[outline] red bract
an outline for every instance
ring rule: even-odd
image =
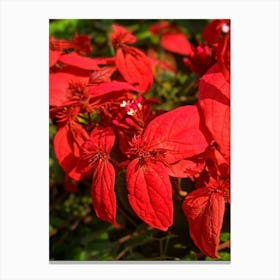
[[[188,178],[193,179],[200,174],[203,170],[205,166],[205,162],[204,162],[203,158],[198,157],[194,157],[192,158],[181,160],[179,161],[169,165],[169,176],[181,178]]]
[[[229,193],[229,164],[214,146],[209,146],[206,151],[202,154],[204,162],[204,169],[196,181],[196,185],[197,189],[187,195],[183,203],[182,207],[189,224],[190,235],[197,247],[206,255],[214,258],[218,258],[217,250],[220,240],[220,233],[223,221],[225,206],[225,202],[230,202]]]
[[[163,21],[159,23],[155,24],[150,27],[150,31],[154,34],[160,35],[161,39],[160,43],[163,48],[171,52],[177,53],[181,55],[190,55],[192,52],[191,44],[190,43],[183,32],[179,27],[174,24],[171,24]]]
[[[202,38],[208,42],[209,44],[214,45],[218,44],[219,41],[223,35],[228,33],[230,29],[230,20],[224,19],[219,19],[217,20],[212,20],[205,28],[202,33]]]
[[[187,157],[203,152],[207,145],[205,138],[199,129],[199,115],[196,106],[184,106],[171,111],[157,117],[151,121],[142,135],[135,136],[132,141],[129,155],[136,157],[128,166],[127,171],[127,184],[129,196],[129,201],[136,214],[144,221],[151,226],[161,230],[166,231],[173,221],[173,209],[171,185],[168,174],[169,172],[169,165]]]
[[[61,55],[67,50],[72,50],[84,55],[88,54],[92,52],[92,48],[90,45],[90,41],[88,35],[80,35],[76,33],[72,41],[60,40],[56,39],[53,37],[50,38],[50,67],[54,66],[58,60],[60,56]]]
[[[212,46],[213,50],[213,56],[219,64],[222,72],[228,82],[230,79],[230,20],[223,19],[221,20],[214,20],[209,23],[206,27],[202,33],[202,37]]]
[[[88,81],[88,77],[79,76],[67,73],[61,72],[56,73],[50,73],[50,98],[49,102],[50,106],[61,106],[81,100],[88,97],[86,90],[87,83]]]
[[[116,71],[116,67],[112,66],[106,66],[102,68],[91,72],[90,75],[89,79],[89,83],[90,85],[103,83],[104,82],[110,82],[111,80],[111,75]]]
[[[131,85],[129,83],[117,81],[112,81],[108,82],[104,82],[96,85],[89,86],[88,89],[87,88],[89,94],[92,98],[112,93],[113,92],[132,91],[136,91],[136,89]]]
[[[126,44],[130,44],[135,42],[136,40],[132,34],[122,27],[113,24],[113,31],[110,35],[113,45],[116,50],[116,66],[118,70],[122,75],[126,81],[137,87],[138,91],[142,93],[146,92],[150,87],[153,81],[153,77],[152,66],[150,60],[143,52],[138,49],[134,47],[128,46]]]
[[[201,79],[199,85],[199,100],[198,104],[202,111],[202,120],[204,121],[207,128],[211,133],[213,138],[217,143],[221,152],[227,161],[231,160],[230,159],[230,86],[221,72],[219,65],[215,64]]]
[[[225,208],[225,204],[224,197],[220,193],[210,189],[206,188],[200,188],[188,194],[183,203],[183,210],[188,220],[190,229],[190,235],[192,239],[198,248],[207,256],[214,258],[218,257],[217,251],[220,239],[220,232],[222,227],[223,219]]]
[[[125,44],[132,44],[136,42],[136,38],[133,34],[123,27],[115,24],[113,24],[112,27],[113,31],[110,35],[110,38],[114,47],[119,48],[117,47],[121,47]]]
[[[60,51],[52,50],[50,48],[49,53],[49,67],[50,67],[54,66],[57,62],[61,54],[61,52]]]
[[[73,47],[75,51],[83,55],[85,55],[90,54],[93,50],[93,49],[90,44],[90,40],[89,36],[84,34],[82,35],[75,33],[74,37],[72,40]]]
[[[165,231],[172,225],[173,219],[172,189],[166,167],[159,160],[158,162],[147,159],[144,162],[140,159],[134,159],[129,165],[127,169],[127,185],[129,194],[128,195],[129,202],[136,214],[149,225],[155,228]]]
[[[229,81],[230,79],[230,36],[228,33],[228,35],[223,37],[217,48],[217,60],[221,68],[221,72],[222,72],[226,80]]]
[[[93,174],[92,187],[91,191],[92,197],[93,207],[97,216],[101,219],[109,222],[113,224],[116,222],[116,199],[114,190],[115,176],[115,169],[109,161],[110,157],[109,155],[114,144],[115,136],[111,128],[96,127],[92,132],[88,140],[84,142],[81,148],[80,158],[75,169],[76,174],[79,174],[79,179],[89,177],[92,172]]]
[[[58,60],[64,64],[74,66],[82,69],[91,70],[95,70],[99,69],[98,62],[100,61],[93,59],[95,58],[85,57],[81,56],[74,52],[71,52],[73,53],[61,55]]]
[[[80,157],[81,149],[82,144],[88,139],[88,135],[86,131],[79,125],[68,121],[65,125],[58,129],[54,139],[54,150],[58,161],[60,165],[68,176],[76,180],[80,180],[81,178],[80,174],[75,171],[76,165]]]
[[[214,62],[211,56],[211,52],[208,46],[204,46],[200,44],[200,45],[195,48],[193,46],[192,50],[193,50],[189,57],[183,59],[184,63],[195,73],[199,75],[201,75],[205,73],[210,67],[213,63]]]

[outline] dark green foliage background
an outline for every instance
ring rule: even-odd
[[[128,204],[125,182],[125,172],[121,172],[116,179],[116,192],[118,201],[117,220],[121,227],[117,228],[96,218],[91,205],[90,188],[91,180],[78,182],[78,192],[67,192],[63,187],[65,175],[56,160],[53,148],[53,139],[57,129],[50,120],[50,194],[49,199],[50,205],[49,210],[50,260],[168,260],[180,260],[184,261],[203,260],[214,260],[202,255],[190,239],[187,222],[181,210],[182,198],[174,192],[174,223],[167,233],[149,227],[136,216]],[[114,50],[108,41],[112,23],[123,25],[137,36],[137,41],[135,45],[144,51],[151,47],[155,48],[162,58],[165,51],[160,47],[158,36],[151,35],[147,28],[158,20],[88,20],[66,19],[68,20],[50,20],[50,35],[60,39],[71,39],[75,32],[89,35],[93,49],[92,56],[114,56]],[[156,97],[161,103],[156,109],[169,110],[182,105],[195,103],[197,99],[197,86],[199,77],[191,72],[182,62],[182,56],[174,55],[177,65],[177,71],[176,75],[170,72],[163,72],[158,74],[152,87],[145,97]],[[207,20],[169,20],[177,23],[187,35],[192,44],[196,45],[201,39],[201,32],[208,22]],[[230,209],[227,205],[221,237],[221,243],[230,239]],[[189,192],[194,189],[192,182],[186,178],[179,181],[183,191]],[[228,248],[219,252],[221,258],[217,261],[224,260],[230,260],[230,252]],[[179,182],[172,181],[173,185]]]

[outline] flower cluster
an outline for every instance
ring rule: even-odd
[[[74,38],[69,41],[50,38],[50,116],[57,129],[53,144],[56,158],[68,178],[80,181],[91,178],[91,192],[93,208],[98,218],[116,225],[118,200],[115,193],[115,176],[125,169],[128,200],[133,210],[140,219],[150,226],[166,232],[173,223],[173,188],[170,177],[192,179],[196,188],[185,196],[181,207],[189,225],[190,235],[197,247],[207,256],[217,258],[219,241],[225,209],[225,203],[229,203],[230,171],[230,22],[226,20],[213,20],[202,33],[203,40],[196,46],[191,44],[182,30],[174,24],[164,21],[151,26],[149,32],[160,37],[160,46],[168,52],[180,55],[182,61],[191,71],[200,76],[198,88],[198,100],[196,104],[180,106],[167,112],[154,109],[159,102],[155,97],[146,97],[154,82],[155,66],[162,67],[163,71],[176,71],[167,63],[145,53],[134,45],[137,39],[130,31],[119,25],[113,25],[110,35],[111,45],[115,51],[113,57],[89,57],[94,51],[90,44],[90,38],[86,35],[75,34]]]

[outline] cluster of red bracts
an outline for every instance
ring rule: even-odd
[[[83,56],[92,52],[88,36],[76,34],[72,41],[50,39],[50,115],[58,129],[54,139],[54,146],[56,158],[68,177],[76,180],[80,180],[92,177],[92,202],[96,215],[101,219],[116,225],[116,215],[115,174],[125,167],[129,203],[137,215],[146,223],[154,228],[165,231],[173,224],[173,211],[172,188],[170,176],[180,178],[190,178],[195,181],[196,189],[185,197],[182,208],[189,224],[191,238],[200,250],[207,256],[218,257],[217,251],[225,208],[225,202],[229,202],[230,170],[230,97],[229,74],[229,20],[218,20],[210,23],[202,33],[208,45],[200,43],[197,47],[193,47],[179,28],[164,21],[151,27],[150,31],[154,34],[160,34],[162,47],[168,51],[183,55],[185,64],[195,73],[200,75],[198,104],[179,107],[166,113],[154,113],[151,108],[151,104],[159,102],[154,99],[148,99],[143,96],[153,84],[153,65],[163,65],[160,61],[150,57],[137,48],[132,46],[136,41],[136,37],[122,26],[113,25],[110,38],[115,51],[115,57],[93,57]]]

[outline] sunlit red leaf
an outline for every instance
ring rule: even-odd
[[[93,58],[81,56],[74,52],[68,54],[62,55],[59,57],[59,61],[64,63],[64,64],[73,66],[78,67],[82,69],[91,70],[95,70],[99,69],[99,67],[97,61]]]
[[[101,160],[93,171],[93,176],[91,194],[93,207],[98,218],[111,223],[114,224],[116,223],[116,198],[114,190],[115,178],[115,172],[114,168],[110,162],[105,160],[105,161]]]
[[[200,118],[196,106],[183,106],[161,115],[152,120],[148,125],[144,133],[143,138],[150,150],[155,149],[161,149],[166,150],[166,161],[169,163],[173,163],[200,153],[204,151],[208,144],[204,136],[199,127]]]
[[[205,166],[205,163],[203,159],[202,161],[196,160],[187,159],[185,160],[181,160],[175,163],[171,164],[168,165],[168,172],[169,176],[181,178],[193,178],[197,175],[200,174]]]
[[[56,73],[50,73],[50,77],[49,92],[49,105],[54,106],[61,106],[65,104],[69,99],[69,85],[77,83],[86,85],[88,78],[86,77],[82,77],[67,73],[62,72],[58,72]]]
[[[217,251],[220,240],[220,232],[222,227],[223,219],[225,208],[225,204],[224,197],[220,193],[211,191],[207,188],[200,188],[187,195],[183,203],[183,211],[188,221],[190,230],[190,235],[192,239],[201,252],[207,256],[214,258],[218,258],[218,253]]]
[[[115,136],[113,130],[109,127],[105,128],[101,127],[95,127],[91,133],[89,138],[83,144],[81,148],[80,158],[75,169],[75,172],[81,174],[81,177],[84,177],[83,174],[87,174],[97,167],[95,167],[97,161],[102,160],[107,160],[114,144]]]
[[[95,85],[89,86],[87,89],[88,94],[92,96],[92,97],[96,97],[104,95],[112,92],[121,91],[136,91],[135,87],[126,82],[112,81],[110,82],[106,82]]]
[[[92,132],[89,140],[94,146],[108,154],[110,153],[114,144],[115,138],[114,132],[113,131],[111,127],[105,127],[107,128],[100,127],[96,127]]]
[[[127,178],[128,196],[129,202],[136,214],[145,222],[149,225],[160,230],[166,231],[171,225],[173,221],[173,211],[172,192],[170,180],[165,167],[159,162],[155,163],[151,161],[146,164],[142,164],[140,159],[135,159],[128,165],[127,172]]]
[[[106,66],[98,70],[96,70],[91,72],[89,80],[89,84],[98,84],[106,82],[110,82],[111,80],[111,75],[116,71],[116,67],[112,66]]]
[[[133,85],[137,88],[139,92],[143,93],[147,91],[150,87],[153,81],[153,75],[151,62],[149,58],[141,51],[133,47],[126,46],[123,48],[118,48],[116,54],[116,65],[119,72],[121,73],[125,80]]]
[[[60,58],[61,53],[60,51],[52,50],[50,48],[49,53],[49,67],[51,67],[55,65],[58,60],[59,56]]]
[[[183,55],[190,55],[192,52],[192,48],[190,43],[187,39],[185,35],[182,33],[164,33],[161,39],[161,43],[162,47],[171,52],[177,53]]]
[[[218,144],[221,152],[227,161],[229,161],[230,155],[230,86],[221,72],[218,64],[215,64],[201,79],[199,85],[199,105],[202,110],[203,115],[205,123],[207,127],[211,133],[214,139]]]
[[[60,128],[57,132],[54,139],[54,150],[58,161],[60,165],[68,176],[76,180],[80,180],[80,179],[88,176],[88,174],[82,174],[75,172],[75,168],[80,156],[81,148],[82,144],[88,139],[88,134],[80,125],[76,124],[67,123],[67,124]]]

